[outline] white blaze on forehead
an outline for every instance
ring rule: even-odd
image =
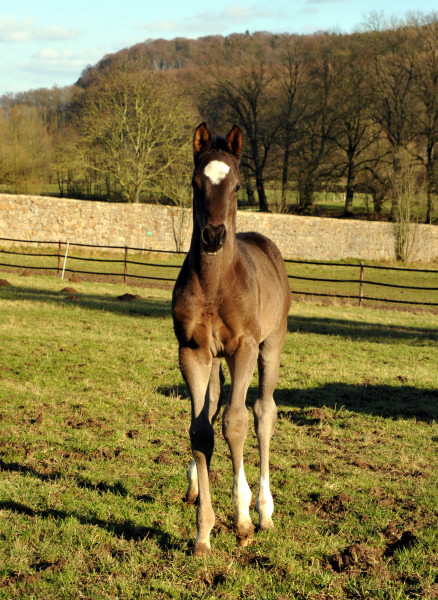
[[[209,178],[212,184],[216,185],[220,183],[226,176],[230,170],[230,166],[223,162],[217,160],[213,160],[207,164],[204,170],[204,174]]]

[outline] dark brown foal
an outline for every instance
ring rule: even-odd
[[[273,501],[269,485],[269,448],[277,413],[273,395],[278,376],[280,357],[287,325],[287,316],[291,302],[291,294],[281,254],[273,242],[262,235],[254,232],[236,234],[237,192],[240,180],[239,165],[243,142],[241,130],[235,124],[225,139],[213,138],[204,122],[196,129],[193,142],[195,167],[193,177],[193,231],[190,248],[174,287],[172,306],[175,332],[178,340],[180,369],[190,392],[192,407],[190,438],[194,460],[188,471],[189,486],[187,496],[190,501],[198,500],[197,517],[197,535],[194,551],[199,556],[210,550],[210,533],[215,520],[210,498],[209,469],[214,446],[213,422],[219,412],[223,388],[221,357],[225,358],[231,375],[230,396],[223,415],[223,434],[230,448],[234,478],[233,489],[234,519],[239,543],[245,545],[251,541],[254,529],[249,512],[251,493],[245,477],[243,463],[243,448],[248,426],[248,412],[244,402],[257,361],[259,373],[258,395],[253,407],[260,454],[260,480],[256,508],[259,514],[260,529],[272,528]]]

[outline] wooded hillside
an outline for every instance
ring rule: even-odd
[[[351,215],[357,194],[368,194],[374,217],[379,218],[384,206],[393,220],[401,210],[413,212],[423,221],[433,222],[438,183],[437,151],[438,137],[438,16],[432,15],[382,29],[375,24],[366,31],[346,35],[322,32],[311,36],[275,35],[265,32],[204,37],[198,39],[150,40],[103,58],[97,65],[87,68],[75,85],[61,89],[43,89],[2,97],[0,112],[0,182],[14,191],[39,191],[43,183],[54,183],[63,195],[135,202],[152,199],[184,205],[190,202],[191,142],[193,128],[204,119],[212,129],[224,131],[236,121],[245,133],[245,153],[242,163],[243,187],[241,203],[257,205],[260,210],[278,210],[312,214],[316,193],[331,191],[344,193],[344,215]]]

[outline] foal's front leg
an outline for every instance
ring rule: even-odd
[[[213,425],[220,411],[223,394],[224,382],[224,377],[221,368],[221,358],[213,358],[211,371],[207,390],[206,403],[208,403],[208,412],[210,423]],[[198,496],[198,479],[195,459],[193,459],[187,472],[188,487],[185,499],[188,503],[194,504],[197,500]]]
[[[196,468],[198,485],[197,528],[197,536],[194,548],[194,554],[200,556],[207,554],[210,549],[210,533],[215,521],[214,513],[211,504],[209,484],[209,469],[214,446],[214,434],[212,425],[209,418],[208,396],[207,391],[212,365],[211,354],[185,347],[181,347],[179,354],[181,371],[190,391],[192,408],[190,434],[192,452]]]
[[[258,347],[255,341],[250,338],[241,342],[237,351],[227,361],[230,369],[231,379],[230,399],[223,414],[223,433],[230,449],[233,469],[233,502],[235,514],[234,521],[236,529],[238,543],[243,546],[248,545],[252,539],[254,528],[249,513],[249,508],[251,500],[251,493],[245,476],[243,462],[243,448],[248,426],[248,413],[245,403],[247,392],[256,363],[258,352]]]

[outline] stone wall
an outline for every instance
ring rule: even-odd
[[[180,212],[170,207],[145,204],[134,205],[32,196],[0,194],[0,237],[26,240],[57,241],[113,246],[126,246],[149,249],[175,250],[178,232],[182,230],[184,241],[182,248],[186,250],[190,241],[191,211]],[[237,218],[238,231],[258,231],[270,237],[277,243],[285,258],[299,258],[311,260],[337,260],[349,258],[368,260],[395,260],[394,226],[389,223],[270,214],[240,211]],[[409,260],[429,263],[438,260],[438,227],[420,224],[417,228],[415,244]]]

